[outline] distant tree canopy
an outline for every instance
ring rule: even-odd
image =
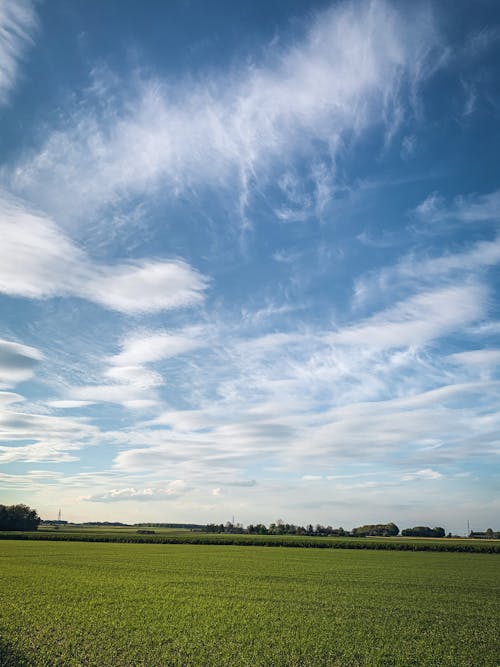
[[[38,526],[40,522],[40,518],[35,510],[23,504],[22,504],[8,506],[4,505],[0,505],[0,530],[27,531],[37,530]]]
[[[425,526],[417,526],[412,528],[404,529],[401,534],[405,537],[423,537],[440,538],[445,537],[445,532],[444,528],[440,527],[436,527],[432,528]]]
[[[228,521],[226,524],[208,524],[202,527],[203,532],[218,533],[243,534],[276,535],[322,536],[344,536],[349,534],[342,528],[334,528],[331,526],[323,526],[320,524],[303,526],[286,523],[279,518],[276,523],[271,523],[268,527],[264,524],[251,524],[244,528],[242,524],[234,524]]]
[[[381,524],[365,525],[352,529],[352,535],[360,537],[371,536],[386,537],[397,536],[399,533],[399,529],[393,522],[386,524]]]

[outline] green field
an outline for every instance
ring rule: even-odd
[[[332,665],[499,666],[498,628],[500,624],[500,561],[495,554],[439,553],[174,545],[107,544],[31,541],[1,541],[0,552],[0,665],[41,665],[119,667],[185,665],[215,666]]]
[[[313,548],[372,549],[429,551],[480,552],[500,553],[500,540],[494,540],[459,538],[411,538],[399,537],[381,538],[369,537],[365,538],[355,537],[322,537],[287,535],[268,535],[219,533],[208,533],[176,528],[152,528],[155,534],[149,535],[138,534],[138,527],[130,526],[86,526],[69,524],[58,528],[50,526],[42,526],[35,532],[0,531],[0,540],[11,539],[111,542],[175,544],[221,544],[232,545],[303,547]]]

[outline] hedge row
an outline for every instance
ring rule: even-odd
[[[110,535],[70,534],[35,532],[26,533],[14,532],[0,532],[0,539],[23,540],[62,541],[120,543],[188,544],[199,545],[212,545],[263,546],[299,548],[356,549],[407,551],[453,552],[480,553],[500,553],[500,544],[483,543],[431,542],[417,542],[389,541],[380,542],[369,540],[310,540],[306,539],[298,540],[292,540],[277,537],[273,539],[246,538],[242,539],[232,535],[214,537],[210,535],[189,535],[183,536],[149,535]]]

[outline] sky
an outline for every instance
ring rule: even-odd
[[[30,504],[44,519],[88,520],[136,522],[294,522],[344,526],[393,521],[401,527],[436,524],[454,533],[499,527],[500,505],[500,168],[500,8],[496,0],[420,2],[299,0],[102,2],[97,0],[0,0],[0,502]]]

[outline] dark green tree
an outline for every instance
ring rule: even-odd
[[[35,510],[23,504],[22,504],[8,506],[4,505],[0,505],[0,530],[25,531],[32,531],[37,529],[40,522],[40,518]]]

